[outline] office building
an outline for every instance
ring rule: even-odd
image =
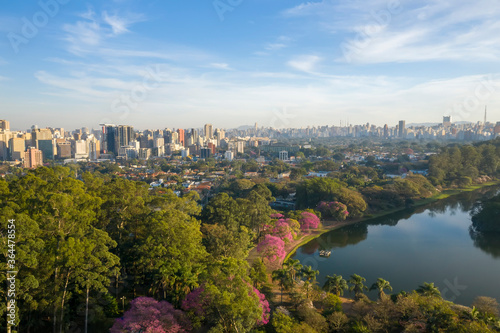
[[[13,134],[8,130],[0,130],[0,160],[1,160],[5,161],[9,159],[9,140],[12,138]]]
[[[398,132],[398,136],[399,138],[403,138],[405,137],[405,133],[406,129],[405,122],[406,121],[402,120],[400,122],[399,120]]]
[[[279,160],[284,161],[288,161],[289,157],[288,159],[288,151],[280,151],[279,154]]]
[[[443,126],[444,128],[448,128],[451,127],[451,116],[443,116]]]
[[[57,143],[57,158],[62,159],[68,159],[72,157],[72,153],[71,144],[70,142],[59,142],[61,143]]]
[[[44,158],[51,160],[55,159],[54,158],[55,152],[55,143],[53,139],[48,139],[44,140],[37,140],[37,149],[41,150],[43,154]]]
[[[117,134],[117,127],[114,125],[104,125],[103,128],[103,153],[112,153],[116,156],[118,152],[116,139],[118,135]]]
[[[135,136],[134,134],[133,127],[131,126],[123,125],[119,125],[117,128],[117,132],[116,145],[117,145],[116,149],[118,149],[123,146],[127,146],[128,145],[130,141],[135,140]]]
[[[200,149],[200,158],[204,159],[208,158],[212,156],[211,153],[211,149],[210,149],[206,147]]]

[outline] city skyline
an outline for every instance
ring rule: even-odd
[[[6,4],[1,15],[0,32],[5,36],[0,42],[0,79],[2,118],[10,119],[13,129],[25,129],[34,124],[69,128],[94,127],[101,123],[132,124],[138,128],[152,128],[159,123],[176,128],[200,128],[207,122],[223,128],[233,128],[258,122],[261,127],[296,128],[330,124],[338,127],[340,121],[355,124],[374,123],[378,126],[395,124],[403,118],[407,123],[440,122],[443,115],[451,115],[454,121],[482,122],[485,104],[491,123],[500,119],[500,73],[496,70],[500,61],[500,25],[496,19],[500,13],[500,8],[495,1],[440,3],[425,1],[415,4],[408,1],[351,1],[342,4],[329,0],[310,2],[280,0],[269,3],[217,0],[192,6],[188,3],[147,3],[129,0],[80,3],[60,0],[46,0],[39,2]]]

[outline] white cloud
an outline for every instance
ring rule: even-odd
[[[95,47],[101,44],[105,40],[120,35],[129,31],[128,27],[134,23],[144,20],[144,16],[136,14],[127,16],[109,15],[105,10],[102,14],[102,18],[97,17],[90,7],[87,12],[80,14],[79,17],[85,20],[79,20],[72,24],[64,24],[62,29],[66,32],[65,39],[68,43],[68,51],[75,54],[81,54],[95,51]]]
[[[105,10],[102,15],[104,22],[110,26],[114,34],[117,35],[127,32],[129,32],[128,28],[131,24],[139,22],[144,20],[143,15],[131,15],[120,17],[116,15],[109,15]]]
[[[341,37],[335,52],[341,54],[336,60],[363,63],[405,62],[418,62],[439,60],[488,61],[500,61],[500,55],[500,7],[497,0],[479,0],[475,2],[464,0],[457,0],[452,2],[424,0],[417,3],[407,0],[393,2],[385,0],[366,1],[354,0],[343,2],[324,0],[320,2],[305,2],[281,13],[289,19],[307,16],[313,26],[316,25],[316,32],[333,33]],[[400,5],[395,8],[391,7],[392,2]],[[343,56],[347,48],[349,52],[348,57]]]
[[[302,55],[304,56],[299,56],[289,61],[288,62],[287,64],[291,67],[297,70],[307,72],[311,72],[315,70],[316,65],[320,62],[321,58],[315,55]]]
[[[218,69],[227,70],[231,70],[232,68],[226,63],[211,63],[209,67]]]

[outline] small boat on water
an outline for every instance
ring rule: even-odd
[[[331,251],[324,250],[320,250],[319,252],[319,256],[324,257],[329,257],[331,255]]]

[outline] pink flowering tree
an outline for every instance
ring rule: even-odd
[[[248,282],[248,262],[232,258],[225,258],[219,261],[215,261],[207,266],[207,278],[204,284],[187,295],[181,307],[192,317],[195,328],[206,327],[212,327],[215,332],[248,332],[255,327],[268,323],[270,310],[269,304],[263,295]]]
[[[116,320],[110,331],[112,333],[141,332],[148,333],[170,333],[187,332],[191,330],[191,325],[189,321],[181,310],[176,310],[170,303],[163,301],[159,302],[152,298],[148,297],[140,297],[132,300],[130,309],[125,313],[123,317]]]
[[[331,202],[325,202],[323,201],[318,204],[317,210],[321,212],[323,216],[333,218],[338,221],[342,221],[346,219],[348,217],[349,213],[346,205],[342,203],[337,201]]]
[[[253,293],[255,293],[259,299],[260,306],[262,309],[262,316],[260,320],[258,321],[257,325],[264,325],[268,323],[269,322],[270,314],[270,308],[269,303],[266,299],[265,295],[260,292],[259,290],[254,287],[253,288]]]
[[[284,241],[280,238],[275,236],[269,235],[265,235],[264,240],[260,242],[257,246],[257,251],[261,254],[271,262],[278,260],[280,261],[284,259],[286,255],[285,248],[284,250],[285,245]]]
[[[284,215],[279,213],[276,213],[272,214],[269,216],[273,219],[280,219],[284,217]]]
[[[276,221],[275,226],[272,230],[273,235],[278,237],[287,243],[293,240],[296,236],[296,234],[292,229],[289,223],[284,219],[279,219],[281,220]]]
[[[300,226],[301,224],[301,229],[303,232],[307,232],[309,230],[318,228],[318,227],[320,223],[320,219],[314,213],[306,212],[302,212],[301,214],[302,218],[299,220]]]

